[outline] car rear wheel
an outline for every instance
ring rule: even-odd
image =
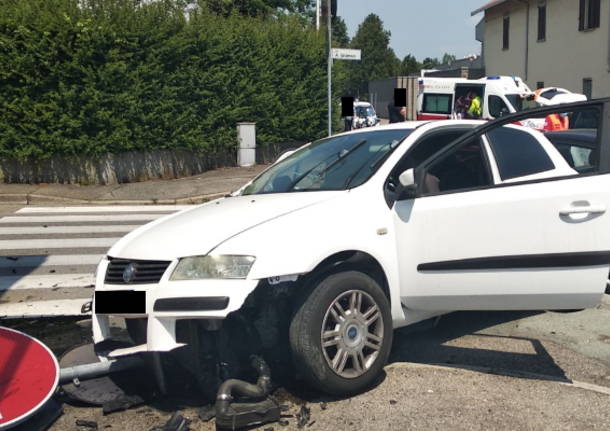
[[[292,320],[290,328],[290,342],[296,367],[310,384],[325,392],[338,395],[350,395],[366,389],[373,383],[387,361],[391,346],[393,332],[389,301],[378,283],[368,275],[357,271],[347,271],[329,275],[311,287],[310,293],[301,301]]]

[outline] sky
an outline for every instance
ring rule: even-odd
[[[413,55],[420,61],[427,57],[442,58],[444,53],[454,54],[458,59],[471,54],[480,54],[481,44],[475,40],[475,26],[483,16],[483,12],[471,18],[470,13],[484,4],[489,0],[338,0],[338,15],[345,20],[350,38],[354,36],[359,26],[367,15],[374,13],[380,17],[384,24],[384,28],[391,32],[390,46],[401,60],[408,54]]]

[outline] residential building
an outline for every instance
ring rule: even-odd
[[[575,92],[581,92],[590,97],[610,97],[610,0],[493,0],[472,12],[473,16],[483,12],[484,17],[477,29],[477,39],[483,43],[482,51],[487,75],[514,75],[522,77],[532,89],[550,86],[563,87]]]

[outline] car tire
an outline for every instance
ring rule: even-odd
[[[312,386],[329,394],[345,396],[359,393],[372,385],[386,363],[391,349],[393,330],[389,301],[378,282],[368,275],[358,271],[345,271],[331,274],[311,284],[297,305],[290,327],[289,336],[294,363],[301,376]]]

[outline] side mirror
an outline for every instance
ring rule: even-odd
[[[414,169],[412,168],[402,172],[399,176],[399,182],[400,184],[397,196],[397,201],[410,199],[415,198],[417,186],[416,187]]]

